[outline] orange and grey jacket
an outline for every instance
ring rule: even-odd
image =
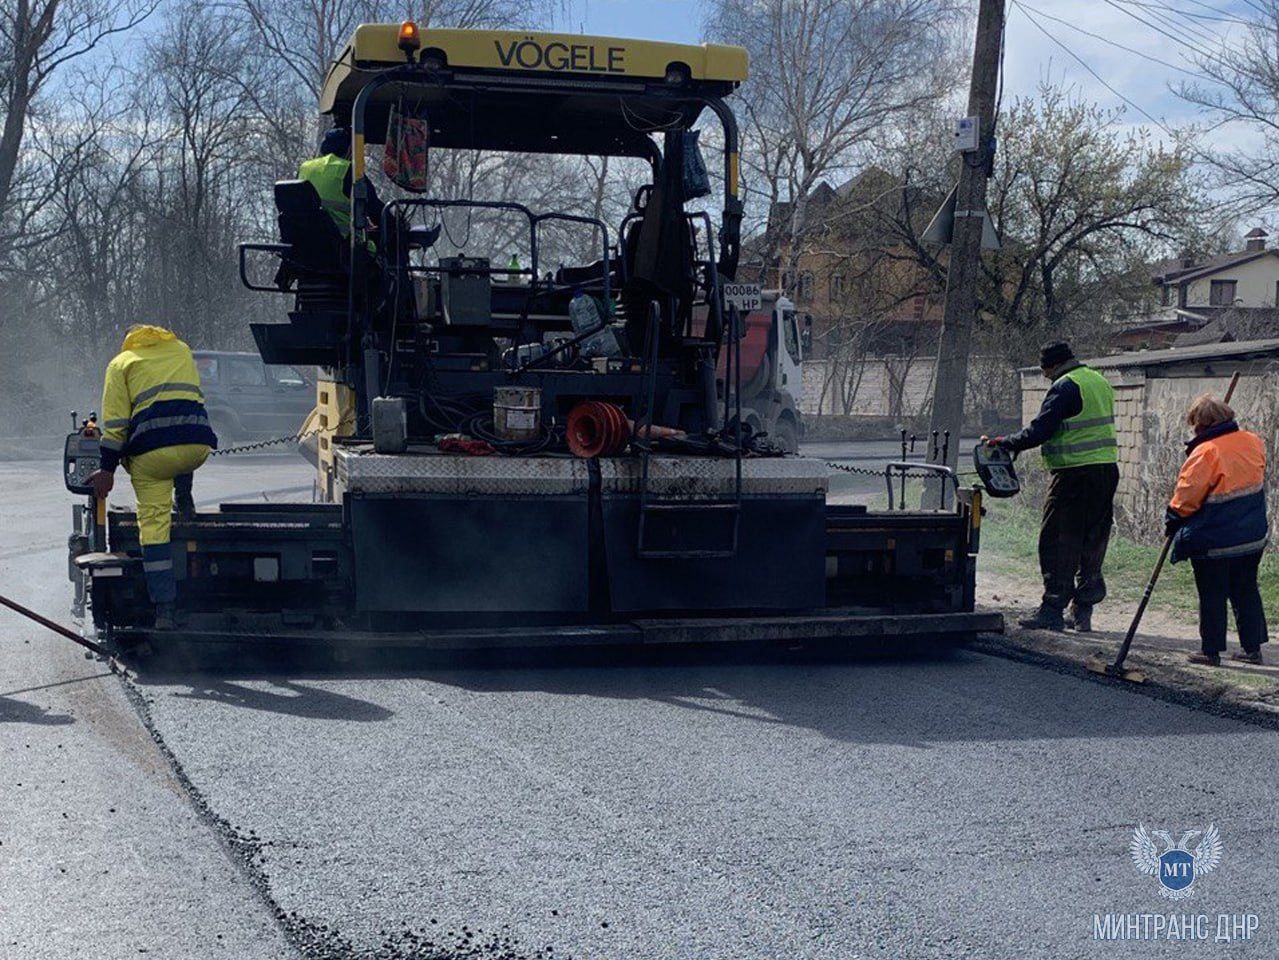
[[[134,328],[126,335],[120,352],[108,365],[105,376],[102,404],[101,467],[112,472],[121,459],[162,447],[186,444],[203,444],[216,449],[217,439],[209,424],[197,370],[190,348],[170,331],[160,327],[143,325]]]
[[[1175,528],[1172,556],[1173,562],[1188,558],[1223,558],[1257,553],[1264,549],[1268,536],[1264,483],[1266,456],[1264,441],[1255,434],[1241,430],[1233,420],[1209,428],[1187,444],[1188,456],[1181,470],[1168,511],[1170,526]]]

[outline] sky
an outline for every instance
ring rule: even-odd
[[[1176,68],[1194,72],[1193,47],[1210,50],[1213,39],[1240,27],[1230,21],[1256,12],[1246,0],[1023,0],[1009,0],[1005,48],[1005,98],[1033,94],[1042,79],[1064,84],[1086,99],[1124,111],[1122,122],[1154,127],[1140,111],[1173,128],[1199,119],[1194,109],[1175,96],[1168,88],[1191,77]],[[703,17],[700,0],[570,0],[559,26],[568,31],[698,43]],[[977,3],[971,0],[974,22]]]

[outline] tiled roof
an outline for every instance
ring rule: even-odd
[[[1154,283],[1180,282],[1191,278],[1216,272],[1226,268],[1248,262],[1270,254],[1279,254],[1279,250],[1259,250],[1239,251],[1218,255],[1197,261],[1189,267],[1182,266],[1182,258],[1174,258],[1158,262],[1153,266],[1151,278]]]

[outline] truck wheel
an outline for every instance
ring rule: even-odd
[[[773,438],[786,453],[798,453],[798,432],[794,422],[789,416],[778,420],[773,433]]]

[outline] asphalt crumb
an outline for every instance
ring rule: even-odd
[[[529,950],[507,931],[492,933],[464,926],[457,930],[440,930],[436,920],[431,920],[432,927],[412,928],[408,926],[392,932],[381,930],[382,942],[374,948],[358,948],[335,928],[306,919],[292,913],[283,919],[283,927],[289,939],[307,960],[555,960],[559,955],[551,948]]]
[[[497,933],[467,926],[440,931],[438,919],[429,919],[429,927],[416,928],[407,923],[394,931],[380,930],[381,941],[376,947],[358,946],[333,926],[284,910],[274,898],[264,867],[264,849],[277,843],[260,838],[253,829],[245,834],[216,812],[191,780],[157,728],[146,696],[128,676],[121,676],[122,684],[143,725],[167,761],[199,817],[212,828],[252,888],[259,894],[290,945],[306,960],[572,960],[570,955],[556,952],[553,946],[527,948],[505,928]]]

